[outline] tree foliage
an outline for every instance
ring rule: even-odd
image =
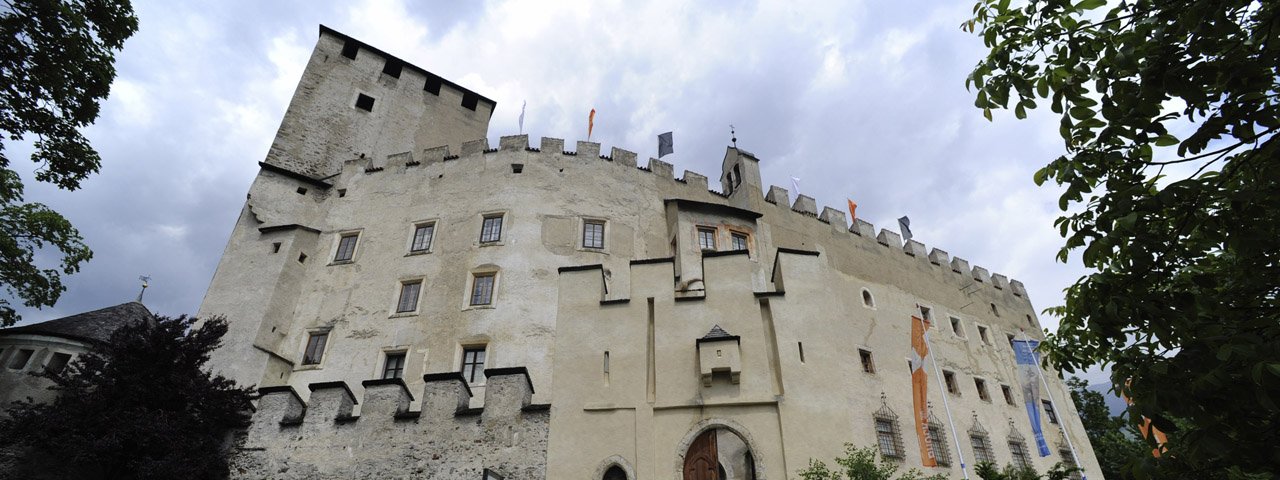
[[[1151,450],[1141,439],[1140,432],[1130,426],[1120,417],[1112,416],[1101,393],[1089,389],[1086,382],[1076,377],[1067,380],[1070,393],[1104,478],[1119,480],[1133,478],[1128,463],[1151,456]]]
[[[808,480],[946,480],[946,475],[940,474],[925,476],[914,467],[899,475],[900,463],[879,456],[879,452],[875,448],[869,447],[859,448],[846,442],[844,456],[834,459],[837,469],[833,470],[820,460],[811,459],[807,468],[798,473],[801,479]]]
[[[77,358],[68,368],[56,374],[39,374],[52,380],[59,395],[52,403],[15,402],[8,419],[0,419],[0,448],[20,453],[18,478],[141,479],[200,478],[223,478],[227,474],[223,444],[230,430],[248,426],[251,389],[237,387],[233,381],[209,373],[204,367],[212,350],[218,347],[228,325],[221,319],[213,319],[192,330],[195,320],[184,316],[121,327],[108,342]]]
[[[1043,476],[1039,475],[1034,469],[1025,467],[1019,468],[1012,465],[1007,465],[1002,469],[997,468],[995,464],[988,462],[981,462],[975,466],[975,473],[981,480],[1067,480],[1073,472],[1079,470],[1073,467],[1068,467],[1058,462]]]
[[[990,119],[994,109],[1011,109],[1018,119],[1043,102],[1058,116],[1066,153],[1036,173],[1035,182],[1054,181],[1063,191],[1058,203],[1064,214],[1056,222],[1066,240],[1058,258],[1064,262],[1074,250],[1091,271],[1066,290],[1065,304],[1048,310],[1062,318],[1060,328],[1046,340],[1047,359],[1070,372],[1099,364],[1110,365],[1114,387],[1134,400],[1128,419],[1135,427],[1144,415],[1170,436],[1167,454],[1134,472],[1140,476],[1197,476],[1216,471],[1276,474],[1280,459],[1280,277],[1280,166],[1276,133],[1280,126],[1280,3],[1245,0],[1029,0],[1014,7],[1009,0],[980,0],[963,28],[980,35],[991,53],[975,67],[968,81],[976,90],[976,105]]]
[[[106,97],[115,75],[114,54],[137,29],[137,20],[128,0],[6,0],[0,10],[0,284],[6,292],[0,299],[0,327],[14,324],[19,318],[10,299],[18,299],[28,307],[52,306],[64,290],[60,274],[72,274],[93,255],[78,233],[65,218],[41,203],[24,203],[23,184],[5,151],[5,141],[33,140],[35,149],[30,159],[38,166],[35,178],[68,190],[77,189],[85,178],[99,170],[100,157],[79,130],[95,121],[99,113],[99,102]],[[40,268],[34,263],[38,254],[46,255],[57,249],[61,258],[59,268]]]

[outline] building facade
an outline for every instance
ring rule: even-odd
[[[199,314],[226,316],[230,330],[210,364],[227,377],[263,388],[265,395],[236,460],[245,478],[283,466],[308,478],[351,476],[350,462],[396,465],[380,471],[437,478],[780,479],[795,475],[811,458],[828,460],[842,453],[844,443],[874,447],[912,468],[931,450],[944,465],[924,470],[961,478],[959,456],[1030,465],[1040,471],[1068,460],[1067,438],[1089,477],[1101,475],[1063,381],[1046,370],[1045,433],[1052,455],[1037,456],[1010,343],[1013,336],[1041,337],[1037,317],[1022,284],[863,221],[761,181],[757,156],[727,147],[716,182],[689,170],[676,179],[672,165],[614,147],[604,156],[598,143],[543,138],[535,145],[524,135],[502,137],[495,149],[485,139],[494,101],[324,26],[320,37],[276,137],[249,192]],[[910,377],[912,314],[931,320],[932,353],[945,377],[940,388],[930,367],[931,433],[923,446],[915,434]],[[952,433],[942,404],[945,396],[957,431]],[[373,454],[369,442],[390,446]],[[388,461],[387,451],[408,452]]]

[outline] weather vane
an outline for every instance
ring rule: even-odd
[[[737,141],[736,136],[735,128],[732,124],[730,125],[731,129],[731,140],[735,149],[737,148],[736,141]]]
[[[136,301],[141,302],[146,289],[149,285],[149,282],[151,278],[150,276],[142,275],[137,278],[142,282],[141,286],[141,290]]]

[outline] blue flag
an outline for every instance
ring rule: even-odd
[[[1021,385],[1026,408],[1029,416],[1040,457],[1050,456],[1050,452],[1045,439],[1041,425],[1040,411],[1039,366],[1039,356],[1034,350],[1039,345],[1039,341],[1029,340],[1013,340],[1012,345],[1015,352],[1019,381]]]
[[[673,153],[673,135],[671,131],[658,135],[658,157],[660,158],[666,155]]]

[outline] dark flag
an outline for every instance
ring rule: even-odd
[[[673,154],[673,141],[672,132],[666,132],[658,136],[658,157],[660,158],[668,154]]]
[[[898,220],[900,226],[903,239],[904,242],[911,240],[913,235],[909,227],[910,221],[907,216],[900,217]]]

